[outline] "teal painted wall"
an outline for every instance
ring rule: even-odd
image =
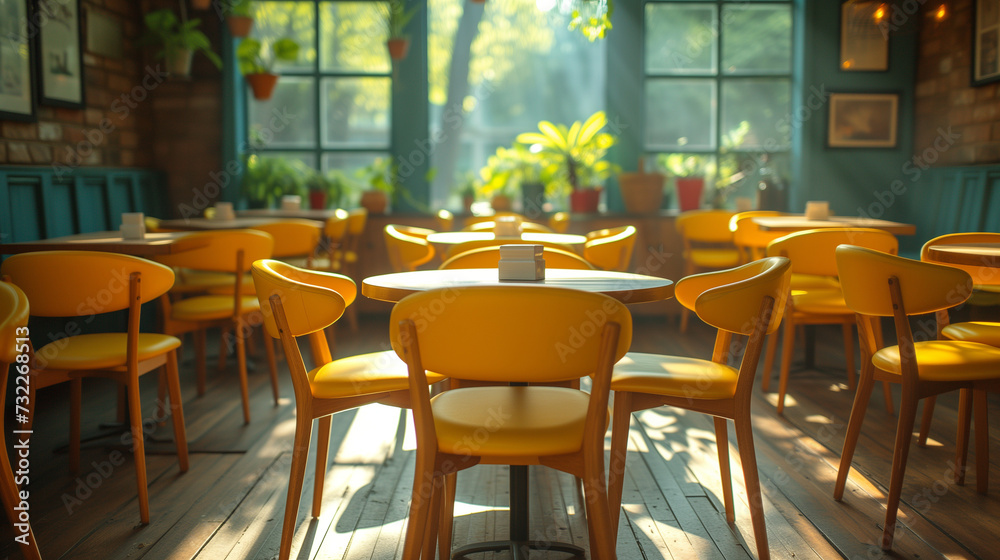
[[[842,215],[863,215],[904,221],[908,219],[909,204],[892,191],[894,182],[901,181],[912,186],[912,175],[906,173],[914,151],[914,89],[918,51],[917,17],[910,17],[890,36],[888,72],[846,72],[839,69],[840,1],[797,0],[796,42],[801,58],[797,59],[793,103],[793,163],[789,210],[802,211],[807,200],[829,200],[833,211]],[[897,144],[896,148],[828,148],[827,142],[829,103],[828,93],[898,93],[899,97]]]

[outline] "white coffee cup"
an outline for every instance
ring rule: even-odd
[[[230,202],[220,201],[215,203],[215,219],[220,220],[231,220],[235,219],[235,216],[232,203]]]
[[[812,220],[826,220],[829,216],[829,205],[828,201],[808,201],[806,205],[805,214],[807,219]]]
[[[301,209],[301,196],[297,195],[283,195],[281,201],[281,209],[286,211],[293,210],[297,210]]]

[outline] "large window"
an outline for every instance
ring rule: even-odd
[[[283,157],[302,161],[306,166],[323,171],[339,169],[352,176],[358,168],[370,165],[376,158],[388,155],[391,141],[391,63],[385,46],[386,34],[378,1],[276,1],[258,0],[254,2],[255,20],[253,36],[261,40],[265,56],[269,55],[271,42],[283,37],[290,37],[299,43],[301,50],[297,61],[293,63],[278,62],[273,69],[282,75],[271,99],[266,101],[249,100],[247,112],[249,143],[261,157]]]
[[[643,150],[673,176],[688,174],[707,177],[706,198],[731,206],[737,196],[752,196],[763,154],[768,154],[774,167],[787,169],[791,132],[792,10],[790,2],[720,1],[650,2],[645,3],[644,88],[645,124]]]

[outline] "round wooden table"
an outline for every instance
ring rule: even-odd
[[[981,242],[977,243],[949,244],[932,245],[927,248],[928,256],[937,261],[970,266],[976,266],[996,268],[1000,268],[1000,243]]]
[[[524,232],[518,237],[498,237],[492,232],[461,231],[463,232],[443,232],[431,234],[427,238],[428,242],[452,245],[475,241],[489,241],[509,239],[513,241],[573,245],[583,244],[588,240],[584,235],[534,232]]]
[[[410,294],[438,288],[488,285],[492,286],[545,285],[602,293],[625,303],[644,303],[673,298],[673,281],[664,278],[619,272],[592,270],[546,269],[544,280],[519,282],[515,281],[500,281],[498,268],[477,269],[432,270],[385,274],[364,279],[362,283],[362,294],[372,299],[390,302],[396,302]]]

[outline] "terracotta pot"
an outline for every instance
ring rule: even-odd
[[[327,193],[323,191],[315,190],[309,192],[309,201],[311,209],[326,209],[327,205]]]
[[[192,0],[191,4],[194,9],[205,10],[209,9],[211,6],[212,0]]]
[[[702,194],[704,187],[704,178],[698,177],[688,177],[686,178],[677,178],[676,183],[678,198],[678,202],[680,211],[686,211],[700,209]]]
[[[570,192],[570,208],[572,212],[583,213],[597,213],[600,199],[600,188],[583,188]]]
[[[665,176],[658,173],[622,173],[617,176],[626,211],[630,213],[641,214],[658,213],[661,207],[663,198],[663,187]]]
[[[258,100],[266,100],[270,99],[279,77],[277,74],[248,74],[244,76],[247,82],[250,86],[252,90],[254,98]]]
[[[465,214],[471,214],[471,208],[475,200],[475,196],[463,196],[462,201]]]
[[[227,23],[230,33],[233,37],[244,37],[248,36],[253,26],[254,20],[252,17],[244,16],[227,16]]]
[[[494,210],[498,212],[505,211],[510,211],[512,208],[512,204],[511,200],[508,196],[504,195],[497,195],[491,198],[491,206]]]
[[[166,65],[168,74],[173,78],[189,78],[194,50],[180,48],[172,50],[168,50],[166,54]]]
[[[360,205],[368,210],[369,214],[385,214],[388,206],[389,199],[387,193],[377,190],[367,190],[362,193],[360,201]]]
[[[409,44],[409,39],[405,38],[393,38],[386,41],[390,56],[394,60],[400,60],[405,58],[408,52]]]

